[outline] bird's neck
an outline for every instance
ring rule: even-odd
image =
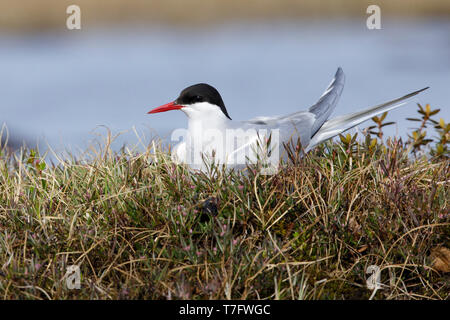
[[[188,130],[193,134],[197,135],[201,135],[207,130],[217,129],[222,131],[230,126],[231,121],[224,116],[213,116],[207,117],[197,117],[188,119]]]

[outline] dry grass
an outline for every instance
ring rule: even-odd
[[[247,21],[251,20],[284,19],[357,17],[363,19],[367,16],[366,9],[374,1],[348,0],[328,0],[324,1],[308,0],[253,0],[249,1],[233,0],[211,0],[207,1],[197,0],[136,0],[132,1],[118,0],[79,0],[75,2],[82,10],[82,24],[84,31],[98,24],[128,23],[151,24],[167,23],[177,25],[203,25],[207,23],[220,23],[238,20]],[[20,1],[6,1],[0,2],[0,27],[4,30],[25,30],[29,31],[50,28],[54,28],[65,31],[66,8],[75,3],[70,0],[22,0]],[[380,0],[375,3],[381,7],[383,16],[448,16],[450,12],[450,2],[445,0],[398,0],[394,1],[386,0]]]
[[[12,154],[3,149],[0,155],[0,298],[7,299],[369,299],[372,293],[366,286],[366,268],[373,264],[380,266],[383,288],[376,292],[373,299],[449,299],[449,274],[433,268],[431,253],[437,247],[450,248],[449,182],[450,176],[448,157],[411,156],[406,146],[397,140],[375,145],[369,140],[359,143],[327,143],[293,164],[289,164],[273,176],[263,176],[251,167],[245,173],[218,171],[213,175],[194,173],[172,163],[165,154],[153,145],[141,155],[125,151],[115,154],[108,146],[94,154],[90,160],[66,162],[57,166],[45,165],[38,155],[27,150]],[[80,290],[67,290],[64,278],[68,265],[79,265],[82,277]]]

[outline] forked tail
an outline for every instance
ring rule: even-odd
[[[326,121],[312,138],[306,150],[308,151],[318,144],[336,136],[347,130],[352,128],[365,121],[377,115],[394,109],[408,103],[405,100],[410,98],[429,88],[427,87],[404,96],[388,102],[368,108],[362,111],[337,117],[333,119]]]

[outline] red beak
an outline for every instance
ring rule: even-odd
[[[174,102],[170,102],[170,103],[165,104],[158,107],[148,112],[148,114],[158,113],[160,112],[164,112],[172,110],[178,110],[182,108],[184,106],[178,105]]]

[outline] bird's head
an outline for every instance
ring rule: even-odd
[[[148,112],[150,114],[169,111],[172,110],[181,110],[190,118],[194,118],[225,117],[231,120],[230,116],[228,114],[221,96],[215,88],[207,84],[202,83],[193,85],[182,90],[178,98],[173,101],[158,107]]]

